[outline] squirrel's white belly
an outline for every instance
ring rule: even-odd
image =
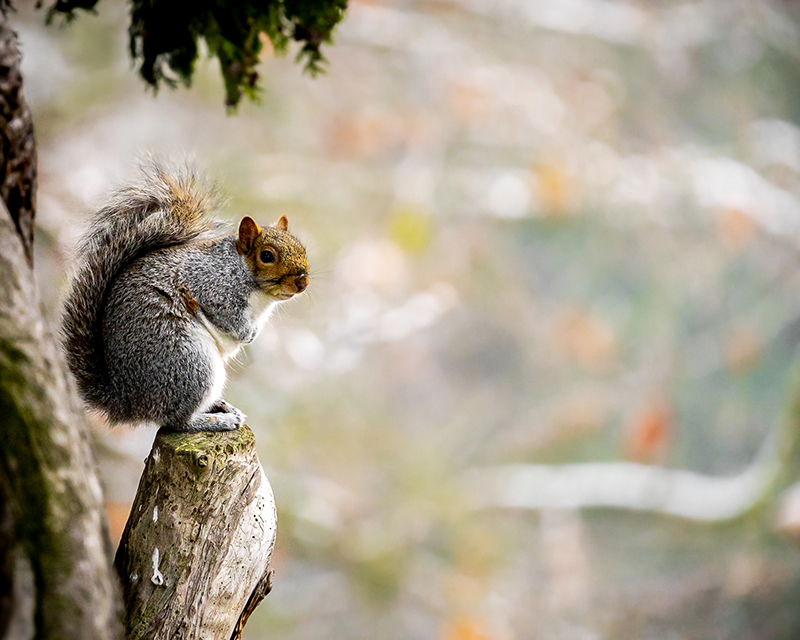
[[[197,410],[198,413],[206,412],[209,407],[218,400],[221,399],[226,380],[226,375],[225,362],[219,351],[215,340],[203,326],[199,325],[196,334],[197,341],[205,353],[207,359],[211,366],[212,371],[211,384],[207,392]]]
[[[212,384],[198,409],[200,413],[204,412],[215,402],[221,398],[226,380],[226,373],[225,362],[236,354],[242,346],[241,342],[219,330],[199,309],[196,314],[198,322],[194,324],[196,328],[196,338],[212,368]],[[269,317],[276,301],[270,297],[258,292],[250,296],[249,309],[259,331]]]
[[[222,332],[218,331],[202,313],[198,312],[197,316],[201,322],[196,324],[196,338],[211,365],[212,371],[211,384],[207,393],[197,410],[198,413],[203,413],[214,403],[221,399],[226,380],[226,372],[225,361],[236,353],[241,345],[236,341],[226,336]]]

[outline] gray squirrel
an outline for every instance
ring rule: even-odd
[[[242,425],[245,415],[222,399],[226,361],[257,336],[274,306],[306,290],[309,278],[305,248],[289,231],[285,215],[274,225],[261,228],[249,217],[242,218],[237,234],[227,234],[223,225],[209,216],[214,206],[213,194],[189,168],[174,170],[152,161],[143,168],[143,181],[120,190],[96,215],[79,249],[79,264],[65,308],[62,327],[67,363],[88,406],[104,411],[112,424],[153,422],[170,430],[186,432],[233,430]]]

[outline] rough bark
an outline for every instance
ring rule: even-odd
[[[0,414],[3,431],[0,449],[0,638],[17,640],[29,638],[53,639],[109,640],[120,637],[118,591],[111,566],[100,493],[83,418],[55,340],[43,322],[31,266],[36,177],[36,154],[31,115],[24,98],[16,36],[0,11]]]
[[[9,606],[0,616],[6,627],[0,629],[0,638],[29,638],[35,628],[35,638],[107,639],[118,637],[117,598],[105,528],[101,494],[84,422],[58,349],[41,316],[34,279],[14,223],[4,206],[0,206],[0,412],[3,428],[0,450],[0,491],[5,544],[0,552],[0,581],[10,585],[4,603]]]
[[[19,237],[29,266],[33,264],[33,221],[35,206],[36,176],[37,172],[36,151],[31,113],[23,94],[20,66],[20,54],[17,47],[16,36],[8,23],[5,15],[0,10],[0,155],[0,197],[6,205]]]
[[[228,640],[238,638],[246,618],[268,591],[271,584],[270,559],[275,539],[276,515],[273,495],[257,456],[252,430],[244,426],[236,432],[181,434],[159,431],[149,456],[116,557],[126,611],[125,624],[129,639]]]

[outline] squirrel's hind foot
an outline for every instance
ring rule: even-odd
[[[243,424],[247,416],[237,408],[221,399],[210,406],[206,413],[215,414],[229,414],[238,417]]]
[[[192,416],[187,422],[176,424],[174,423],[165,425],[165,429],[172,431],[187,433],[193,433],[207,431],[211,432],[230,431],[240,428],[244,423],[244,415],[237,409],[228,405],[232,411],[224,412],[219,412],[199,413]]]

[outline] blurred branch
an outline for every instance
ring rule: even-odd
[[[479,508],[499,507],[531,509],[605,507],[657,512],[694,520],[711,521],[727,520],[742,515],[756,504],[776,479],[779,469],[774,460],[756,462],[738,475],[726,477],[714,477],[682,470],[667,469],[632,463],[588,463],[557,466],[517,464],[473,470],[467,478],[468,491],[475,499],[475,506]]]
[[[794,376],[794,395],[791,408],[785,420],[766,440],[755,460],[740,473],[728,476],[712,476],[685,470],[669,469],[628,462],[555,465],[515,464],[473,469],[465,476],[463,486],[474,509],[511,508],[530,509],[603,507],[655,512],[697,521],[714,522],[731,520],[742,516],[775,497],[775,492],[797,473],[798,445],[798,427],[800,423],[800,377]]]

